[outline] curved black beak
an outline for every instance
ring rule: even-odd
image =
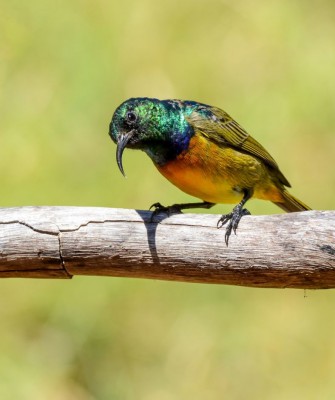
[[[126,176],[124,172],[123,166],[122,163],[122,158],[123,152],[128,143],[132,136],[134,132],[133,130],[125,134],[121,134],[118,138],[117,142],[116,157],[117,164],[123,176]]]

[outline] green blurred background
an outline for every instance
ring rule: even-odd
[[[315,209],[334,209],[335,175],[334,161],[335,149],[335,2],[329,1],[256,0],[252,1],[155,1],[59,0],[55,2],[0,0],[0,114],[1,154],[0,158],[1,206],[38,205],[63,205],[119,207],[144,209],[157,200],[165,204],[191,200],[161,177],[143,153],[126,151],[124,161],[128,179],[123,179],[115,164],[115,146],[107,135],[109,121],[115,108],[128,97],[142,96],[196,100],[224,108],[270,151],[293,186],[293,193]],[[171,400],[178,399],[335,399],[335,295],[333,291],[304,292],[300,290],[271,290],[126,279],[77,277],[70,281],[24,280],[1,280],[0,325],[0,399],[66,400],[119,399]],[[248,206],[252,213],[278,213],[279,209],[267,202],[253,201]],[[213,212],[220,214],[232,206],[216,206]]]

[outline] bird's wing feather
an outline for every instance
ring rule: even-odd
[[[276,174],[282,184],[286,186],[290,187],[290,184],[281,172],[276,162],[263,146],[259,143],[251,136],[232,118],[225,112],[219,108],[211,107],[209,108],[200,108],[199,110],[195,110],[185,118],[195,130],[204,136],[209,140],[215,142],[219,145],[227,145],[259,158],[276,171]]]

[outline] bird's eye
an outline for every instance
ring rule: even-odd
[[[136,122],[137,118],[137,116],[135,112],[133,111],[128,111],[126,115],[127,122],[130,124],[134,124]]]

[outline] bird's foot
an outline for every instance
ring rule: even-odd
[[[225,214],[221,216],[217,223],[217,228],[219,229],[223,227],[227,222],[229,222],[226,228],[225,238],[225,242],[228,247],[229,236],[230,237],[232,231],[234,231],[235,236],[236,235],[236,231],[239,223],[241,219],[244,215],[250,215],[250,212],[239,204],[233,209],[232,213]]]
[[[149,209],[150,211],[153,207],[154,208],[150,220],[150,222],[154,222],[154,218],[161,213],[164,213],[168,215],[168,217],[172,214],[177,213],[181,213],[182,205],[175,204],[170,206],[163,206],[159,202],[152,204],[150,208]]]

